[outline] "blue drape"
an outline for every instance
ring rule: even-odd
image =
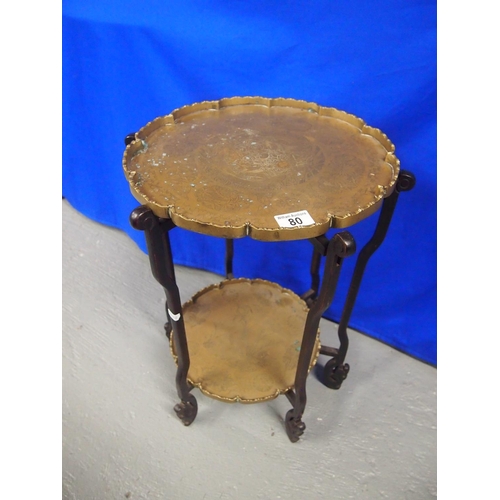
[[[130,193],[121,165],[124,137],[159,115],[165,115],[177,107],[195,102],[242,95],[298,98],[351,112],[385,132],[395,145],[402,168],[414,172],[418,183],[412,192],[401,194],[387,238],[367,267],[350,326],[428,363],[436,364],[436,1],[410,0],[293,1],[161,1],[133,2],[129,1],[63,0],[63,194],[76,209],[92,219],[126,231],[145,252],[144,234],[131,228],[127,217],[138,204]],[[243,239],[235,241],[235,275],[266,278],[300,293],[309,288],[310,245],[307,241],[272,243]],[[176,263],[223,273],[224,241],[176,228],[171,237]],[[338,322],[354,260],[346,259],[336,299],[325,316]],[[372,235],[377,216],[349,228],[361,247]]]

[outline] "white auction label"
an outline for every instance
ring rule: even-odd
[[[276,220],[280,227],[287,228],[291,228],[298,227],[307,226],[315,224],[315,222],[310,215],[307,210],[297,212],[284,214],[274,216],[275,220]]]

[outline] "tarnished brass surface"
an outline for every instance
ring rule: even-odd
[[[262,280],[232,279],[203,289],[182,307],[191,363],[187,379],[208,396],[227,402],[254,403],[273,399],[293,387],[308,308],[303,300],[294,293],[274,283]],[[319,330],[310,368],[316,363],[320,348]],[[175,360],[175,345],[171,337],[171,349]]]
[[[394,145],[380,130],[368,126],[359,118],[338,110],[303,101],[247,97],[207,101],[180,108],[149,123],[137,132],[135,140],[127,146],[123,159],[123,166],[134,196],[160,217],[170,217],[176,225],[196,232],[224,237],[237,238],[247,235],[260,240],[284,240],[308,238],[324,234],[329,227],[343,228],[354,224],[377,210],[383,198],[392,192],[399,173],[399,161],[394,154]],[[274,216],[303,211],[309,212],[314,223],[301,227],[281,228]]]

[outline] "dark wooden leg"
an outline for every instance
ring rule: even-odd
[[[177,355],[177,364],[176,385],[178,394],[181,401],[174,408],[178,416],[185,425],[190,425],[195,419],[197,412],[197,403],[195,397],[190,393],[192,386],[188,383],[187,378],[190,362],[179,291],[176,282],[173,262],[169,238],[169,231],[175,227],[171,219],[162,219],[158,217],[146,206],[140,206],[132,212],[130,218],[132,226],[137,229],[145,232],[147,247],[153,276],[163,286],[166,296],[166,305],[168,322],[170,326]]]
[[[322,254],[316,247],[312,249],[313,251],[311,262],[310,272],[311,276],[311,288],[303,294],[302,294],[301,298],[310,306],[316,298],[318,294],[320,282],[320,278],[319,271],[321,262]]]
[[[326,238],[317,238],[317,243],[323,247],[326,259],[321,288],[318,296],[312,301],[306,321],[299,357],[294,386],[294,391],[287,392],[287,396],[294,408],[288,412],[285,419],[285,424],[288,437],[292,442],[296,442],[305,430],[305,425],[302,421],[307,399],[306,392],[306,382],[315,343],[320,320],[322,316],[331,303],[333,299],[343,259],[355,253],[355,243],[353,238],[347,231],[336,234],[329,242]]]
[[[332,359],[327,362],[324,369],[324,382],[329,388],[339,389],[347,376],[350,368],[348,364],[344,363],[349,343],[347,332],[348,325],[355,303],[365,269],[370,258],[381,245],[385,239],[396,205],[400,192],[411,190],[415,184],[415,177],[410,172],[401,171],[395,188],[392,194],[384,200],[373,236],[362,249],[358,256],[340,321],[338,329],[338,333],[340,344],[339,349],[332,349]]]
[[[226,279],[230,279],[234,278],[233,269],[234,244],[234,239],[226,239],[225,243],[226,243],[225,265],[226,275]]]

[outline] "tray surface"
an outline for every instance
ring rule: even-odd
[[[176,225],[201,233],[233,238],[248,236],[262,240],[304,239],[324,234],[330,227],[347,227],[376,211],[384,197],[391,193],[399,172],[399,162],[394,153],[394,146],[380,130],[367,126],[361,119],[341,111],[291,99],[232,98],[219,101],[208,101],[181,108],[144,126],[124,153],[123,166],[134,196],[161,217],[170,217]]]
[[[183,306],[183,315],[189,348],[190,362],[188,380],[208,396],[227,402],[253,403],[273,399],[293,387],[302,338],[308,309],[304,301],[294,293],[274,283],[262,280],[252,280],[240,278],[225,281],[202,290]],[[316,362],[320,348],[319,331],[311,362],[310,369]],[[171,350],[176,361],[175,346],[171,335]]]

